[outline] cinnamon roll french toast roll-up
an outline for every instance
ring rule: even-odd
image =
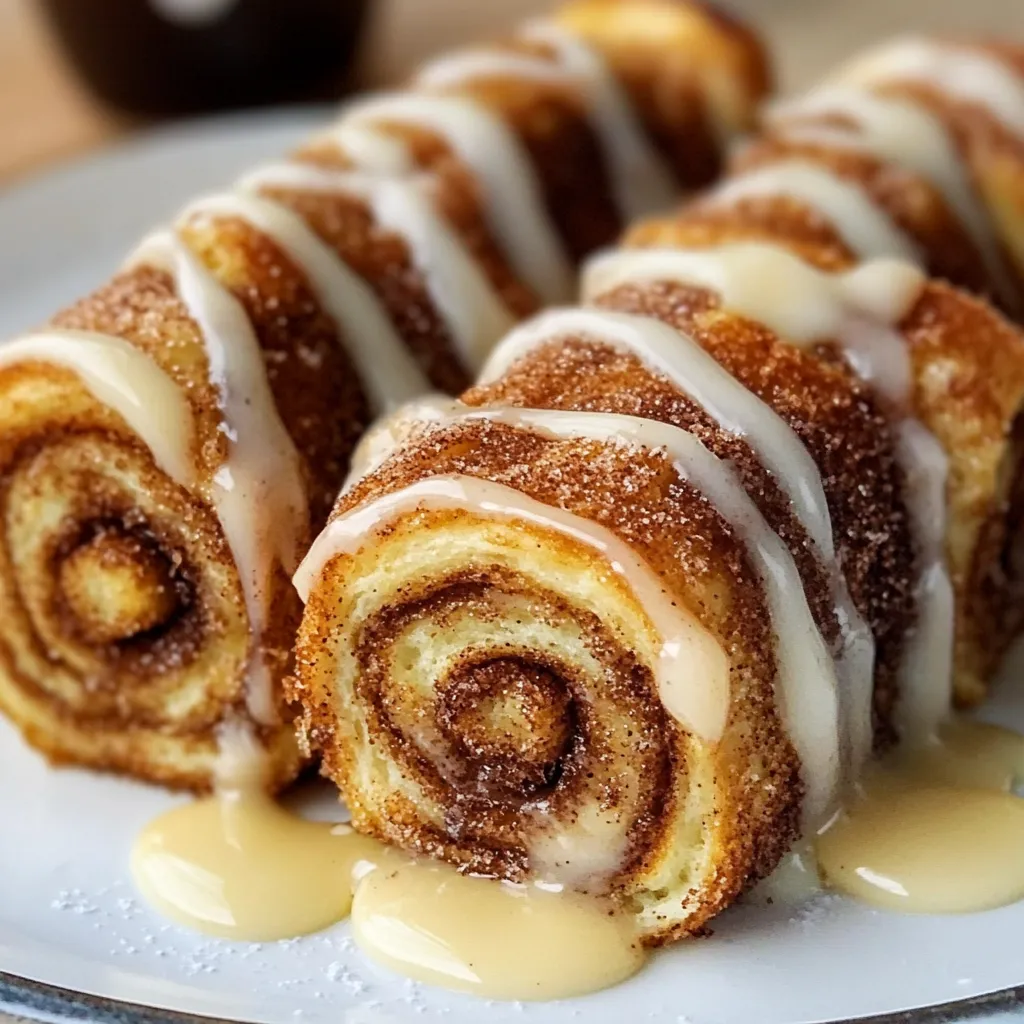
[[[971,415],[973,458],[983,461],[1006,454],[1005,432],[1024,394],[1024,339],[997,314],[902,262],[877,260],[844,272],[822,270],[774,245],[737,242],[706,250],[618,251],[593,261],[586,276],[590,306],[546,312],[505,337],[474,387],[455,404],[421,403],[379,443],[294,578],[307,606],[299,636],[294,694],[303,706],[301,733],[351,806],[356,827],[406,848],[446,858],[470,871],[555,884],[605,895],[634,916],[648,944],[693,933],[771,868],[800,834],[814,834],[877,744],[929,737],[949,709],[959,600],[970,599],[955,571],[963,504],[994,503],[994,469],[965,481],[951,423]],[[986,355],[956,358],[951,373],[999,369],[993,384],[972,381],[972,396],[919,394],[917,366],[973,347]]]
[[[280,690],[302,606],[288,582],[300,554],[323,523],[345,475],[356,442],[373,418],[425,392],[457,392],[466,386],[499,336],[546,298],[566,295],[576,258],[611,236],[625,217],[712,173],[728,132],[745,125],[765,84],[761,49],[745,31],[696,4],[655,0],[636,5],[635,17],[667,27],[656,44],[622,4],[579,3],[530,28],[506,45],[438,63],[406,92],[355,102],[333,128],[287,159],[257,168],[226,191],[197,200],[170,226],[145,240],[115,279],[40,329],[0,347],[0,707],[47,756],[200,790],[210,786],[223,733],[240,724],[258,733],[269,753],[269,784],[286,782],[303,762]],[[691,141],[672,148],[685,124]]]
[[[849,62],[807,94],[768,106],[759,135],[735,153],[726,185],[707,194],[699,205],[709,225],[731,227],[739,209],[742,221],[792,232],[810,244],[826,246],[838,262],[888,255],[914,261],[934,275],[991,299],[1019,320],[1024,314],[1024,47],[933,38],[905,38],[886,43]]]

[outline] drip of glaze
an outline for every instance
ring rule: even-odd
[[[495,340],[511,328],[516,321],[476,261],[442,217],[438,215],[422,187],[423,179],[411,178],[397,179],[356,171],[334,171],[303,163],[281,163],[264,166],[243,178],[238,185],[244,191],[256,191],[265,187],[347,194],[367,202],[379,226],[400,236],[407,246],[413,263],[423,276],[432,301],[442,316],[464,363],[472,372],[478,371]]]
[[[432,421],[443,426],[484,421],[497,422],[554,438],[586,438],[613,444],[637,444],[649,450],[664,450],[679,475],[707,498],[710,505],[738,533],[761,580],[772,621],[777,651],[780,714],[803,766],[806,789],[803,810],[806,828],[814,829],[833,808],[840,781],[840,749],[836,667],[813,620],[793,558],[750,499],[729,464],[717,458],[693,434],[671,425],[636,417],[610,414],[505,408],[466,409],[448,412],[432,409]],[[589,863],[589,858],[575,856],[572,863]]]
[[[658,636],[659,655],[655,673],[662,704],[687,730],[711,742],[722,735],[729,712],[729,662],[719,644],[688,611],[666,600],[663,584],[650,567],[628,545],[604,527],[556,507],[547,505],[504,485],[470,476],[433,476],[379,498],[332,520],[317,538],[292,580],[304,602],[308,599],[311,588],[333,557],[358,551],[367,537],[405,515],[428,509],[456,509],[491,518],[527,523],[541,529],[553,530],[599,552],[630,589],[639,607]],[[702,680],[700,688],[689,684],[694,677]]]
[[[375,130],[369,125],[354,124],[341,120],[330,126],[317,137],[317,141],[329,143],[340,149],[356,168],[384,175],[396,176],[416,172],[417,166],[408,147],[400,138]]]
[[[889,42],[850,62],[832,77],[837,83],[869,86],[901,82],[920,82],[951,98],[981,106],[1006,128],[1019,136],[1024,136],[1024,80],[995,54],[949,42],[910,37]]]
[[[934,184],[975,243],[998,293],[1007,301],[1012,301],[1016,292],[990,218],[977,195],[960,152],[944,123],[924,106],[907,97],[876,95],[850,87],[826,86],[800,99],[775,106],[768,121],[771,131],[793,141],[804,141],[868,153],[906,168]],[[819,118],[835,116],[851,121],[851,125],[840,126],[819,122]]]
[[[600,903],[583,897],[547,891],[539,887],[514,886],[460,874],[445,865],[408,864],[391,871],[372,871],[358,885],[352,908],[353,935],[364,952],[382,964],[418,980],[495,999],[552,1000],[584,995],[615,985],[638,972],[646,957],[627,919],[609,913]]]
[[[251,736],[242,730],[230,730],[223,739],[217,794],[176,808],[149,823],[137,839],[130,858],[133,877],[144,898],[162,914],[194,930],[235,940],[272,941],[320,931],[352,913],[353,934],[360,947],[377,961],[410,977],[494,999],[559,999],[597,991],[624,980],[641,968],[645,957],[631,920],[596,900],[543,888],[463,875],[448,865],[414,860],[343,825],[303,820],[278,805],[263,791],[262,760]]]
[[[574,273],[560,237],[544,206],[543,195],[535,170],[519,139],[504,121],[467,97],[418,94],[385,94],[348,104],[343,116],[347,122],[359,125],[393,123],[411,125],[438,134],[473,172],[482,192],[487,219],[521,280],[546,302],[565,301],[574,291]]]
[[[162,914],[192,929],[228,938],[251,941],[271,941],[319,931],[348,915],[352,898],[352,871],[361,860],[375,861],[381,852],[378,844],[353,832],[346,826],[304,820],[289,813],[261,791],[232,789],[175,808],[149,823],[137,839],[132,852],[131,867],[135,883],[146,900]]]
[[[0,368],[37,361],[62,367],[74,373],[98,402],[119,414],[150,450],[157,465],[177,483],[189,490],[195,489],[194,421],[191,407],[183,392],[152,358],[119,337],[85,331],[49,329],[14,339],[0,346]]]
[[[997,727],[953,720],[923,744],[904,747],[885,761],[869,768],[849,805],[822,830],[816,844],[820,870],[827,883],[857,898],[888,909],[924,913],[979,912],[1024,898],[1024,801],[1010,790],[1024,775],[1024,738]]]
[[[247,673],[247,704],[255,720],[269,724],[277,720],[271,673],[261,655],[261,637],[266,626],[275,564],[280,564],[288,573],[294,570],[308,526],[306,498],[298,453],[278,414],[266,374],[259,342],[243,307],[172,232],[163,231],[146,238],[129,260],[129,265],[149,265],[170,274],[177,293],[201,333],[209,364],[210,378],[219,394],[223,420],[222,430],[228,440],[229,454],[213,478],[213,502],[236,564],[246,603],[251,635],[250,662]]]
[[[479,78],[505,76],[571,84],[581,91],[587,103],[589,117],[598,136],[622,219],[630,220],[669,206],[678,192],[673,173],[644,132],[629,97],[601,54],[567,29],[551,21],[538,20],[525,26],[519,34],[524,40],[540,43],[552,49],[554,58],[508,50],[478,48],[455,53],[428,63],[415,78],[419,86],[446,88]]]
[[[372,288],[343,262],[306,224],[300,217],[281,205],[253,195],[225,193],[199,200],[188,207],[182,216],[185,220],[202,216],[239,218],[270,238],[304,274],[320,306],[336,323],[374,408],[382,413],[430,389],[430,385],[385,312]]]
[[[753,198],[784,196],[806,205],[819,213],[832,225],[851,252],[861,260],[888,256],[920,264],[923,258],[919,246],[881,210],[858,184],[846,181],[830,170],[805,160],[794,159],[782,161],[758,168],[730,179],[709,194],[708,201],[718,206]]]
[[[149,823],[136,839],[131,856],[132,877],[145,899],[164,915],[194,930],[238,940],[271,941],[318,931],[348,915],[351,904],[353,871],[361,861],[381,862],[391,852],[345,825],[303,820],[278,805],[266,791],[266,757],[248,726],[229,721],[220,730],[214,795],[175,807]]]
[[[948,711],[952,676],[953,592],[944,560],[946,457],[937,440],[912,416],[913,378],[908,346],[895,327],[918,299],[925,278],[913,265],[887,260],[874,260],[842,274],[819,271],[780,246],[758,243],[743,243],[705,250],[627,250],[610,252],[593,260],[584,274],[584,293],[590,297],[625,283],[641,281],[679,281],[707,288],[721,296],[723,307],[765,324],[785,342],[805,347],[824,341],[837,343],[852,368],[890,404],[897,434],[897,453],[907,477],[906,504],[912,518],[918,557],[918,574],[915,583],[918,618],[904,652],[897,723],[903,736],[913,739],[932,734]],[[799,294],[799,304],[788,297]]]

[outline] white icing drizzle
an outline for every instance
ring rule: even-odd
[[[584,270],[583,294],[589,300],[618,286],[630,283],[660,281],[688,283],[720,294],[724,307],[765,324],[787,341],[805,344],[829,338],[848,310],[886,324],[898,322],[918,298],[925,279],[921,271],[908,263],[888,259],[873,260],[844,273],[819,271],[779,245],[759,242],[739,242],[706,249],[638,249],[610,250],[591,258]],[[907,370],[902,381],[910,380]]]
[[[545,504],[502,484],[462,474],[429,477],[361,506],[331,521],[318,537],[292,580],[304,602],[329,561],[339,555],[358,552],[367,537],[403,516],[422,510],[459,509],[491,518],[521,521],[560,533],[599,552],[630,589],[659,637],[659,655],[655,673],[660,696],[667,710],[691,732],[712,743],[722,735],[729,710],[729,662],[717,641],[689,614],[666,600],[664,587],[659,577],[631,547],[606,528],[555,506]]]
[[[778,660],[778,697],[781,717],[804,768],[806,791],[804,810],[806,827],[814,828],[831,809],[840,779],[838,688],[835,665],[810,612],[794,558],[747,495],[733,467],[710,452],[693,434],[669,424],[631,416],[588,412],[523,409],[508,407],[446,410],[436,407],[426,411],[431,422],[442,426],[483,421],[497,422],[556,438],[587,438],[606,443],[639,445],[650,450],[664,450],[680,477],[688,481],[738,534],[761,581],[772,621]],[[675,679],[672,686],[693,688],[691,680]],[[681,696],[665,703],[676,706],[685,698]]]
[[[860,259],[890,256],[921,264],[922,256],[919,246],[878,207],[859,185],[841,179],[829,169],[805,160],[794,159],[776,162],[730,179],[710,193],[708,199],[717,206],[748,198],[783,196],[804,204],[819,213],[830,222],[849,249]]]
[[[654,319],[589,309],[553,310],[518,327],[498,346],[481,375],[483,384],[502,375],[513,363],[535,348],[566,335],[581,336],[630,351],[655,372],[665,375],[679,390],[700,405],[723,430],[743,438],[791,502],[794,513],[807,532],[831,578],[836,617],[841,629],[841,647],[836,653],[837,669],[842,679],[843,759],[854,771],[870,753],[872,737],[870,712],[874,651],[872,636],[850,597],[834,549],[831,521],[818,467],[795,432],[775,411],[735,379],[692,338]],[[612,252],[587,267],[583,293],[590,297],[617,283],[601,279],[601,265],[613,272],[613,265],[621,257],[626,270],[632,257],[643,259],[647,250]],[[632,279],[629,272],[621,280]]]
[[[368,125],[353,123],[341,118],[316,137],[314,141],[327,142],[342,150],[356,168],[381,174],[400,175],[416,171],[416,164],[408,147],[401,139],[375,129]]]
[[[150,356],[118,337],[94,332],[50,328],[0,344],[0,368],[38,361],[62,367],[73,372],[98,402],[119,414],[150,451],[158,467],[177,483],[191,491],[195,486],[194,420],[188,400],[175,382]]]
[[[952,98],[981,106],[1006,128],[1017,135],[1024,136],[1024,80],[995,54],[944,41],[910,37],[887,43],[853,60],[834,75],[833,80],[844,84],[867,85],[912,81],[921,82]]]
[[[277,244],[285,254],[304,274],[320,306],[337,324],[340,334],[349,344],[347,348],[375,411],[386,411],[417,395],[430,390],[430,384],[384,311],[373,289],[357,274],[341,261],[333,250],[317,237],[300,216],[278,204],[254,195],[225,193],[201,199],[187,208],[182,217],[187,219],[200,216],[238,218],[250,224]]]
[[[976,193],[959,150],[942,120],[923,106],[908,97],[876,95],[850,87],[826,86],[798,100],[778,105],[767,119],[772,131],[794,141],[807,141],[869,153],[884,160],[905,167],[924,178],[936,187],[973,240],[1000,295],[1012,301],[1015,291],[989,215]],[[836,115],[852,121],[852,126],[821,124],[806,119]]]
[[[541,20],[527,25],[522,33],[525,38],[542,42],[551,47],[564,67],[583,81],[594,125],[603,142],[603,151],[606,157],[621,211],[626,219],[633,219],[672,205],[678,190],[675,176],[645,132],[633,105],[619,80],[612,72],[603,56],[565,28],[551,21]]]
[[[902,739],[910,745],[933,741],[942,722],[949,715],[953,694],[955,595],[945,562],[946,486],[948,458],[936,438],[916,419],[906,418],[899,424],[898,455],[907,477],[907,507],[918,545],[919,573],[914,587],[917,621],[906,642],[901,670],[899,700],[894,711],[894,721]]]
[[[474,372],[478,371],[494,342],[515,324],[515,318],[458,236],[437,212],[424,190],[421,177],[393,178],[355,171],[333,171],[303,163],[280,163],[263,166],[242,179],[238,186],[247,192],[273,186],[315,192],[341,192],[366,201],[378,225],[400,236],[407,245],[413,263],[423,276],[431,300],[442,316],[465,365]]]
[[[656,373],[666,376],[679,390],[701,406],[724,431],[744,438],[793,504],[795,513],[822,553],[833,552],[830,516],[817,467],[791,427],[768,406],[736,380],[693,339],[652,318],[581,308],[548,311],[519,326],[500,343],[483,369],[479,382],[488,383],[503,375],[515,362],[541,345],[566,336],[580,336],[630,352]],[[602,286],[595,289],[592,273],[583,286],[588,297],[606,289]],[[617,252],[606,258],[615,259]]]
[[[564,27],[547,20],[538,20],[526,25],[519,33],[520,38],[551,47],[555,61],[542,56],[507,50],[480,48],[465,50],[430,62],[417,76],[417,82],[428,87],[447,87],[478,78],[502,76],[570,82],[582,91],[593,128],[598,136],[619,210],[624,219],[634,219],[670,205],[677,195],[678,189],[673,173],[646,134],[624,89],[600,53]]]
[[[267,624],[275,564],[293,572],[308,527],[307,504],[299,455],[278,413],[266,374],[261,348],[245,309],[200,262],[172,231],[163,231],[146,238],[129,260],[129,266],[149,265],[172,275],[176,292],[200,330],[208,359],[211,382],[218,391],[223,416],[222,431],[228,440],[229,454],[213,478],[213,501],[238,570],[252,634],[246,699],[250,712],[258,722],[269,723],[277,720],[271,674],[261,655],[261,640]]]
[[[573,292],[574,274],[568,255],[544,204],[543,194],[535,169],[520,140],[502,119],[465,96],[410,94],[384,94],[351,103],[345,110],[346,121],[360,125],[391,122],[412,124],[440,135],[474,173],[484,200],[486,217],[519,277],[546,302],[565,300]]]
[[[906,736],[931,736],[948,710],[952,665],[953,608],[951,587],[944,561],[944,523],[946,460],[938,441],[912,416],[913,378],[907,342],[894,327],[917,301],[925,278],[915,267],[887,260],[872,261],[839,275],[817,270],[779,246],[750,242],[701,251],[669,250],[627,250],[599,256],[586,275],[585,293],[591,295],[627,281],[657,280],[682,281],[717,291],[724,307],[765,324],[787,342],[805,347],[824,340],[837,342],[853,369],[890,403],[897,417],[898,455],[907,477],[906,499],[918,548],[919,573],[916,585],[918,620],[903,657],[898,725]]]

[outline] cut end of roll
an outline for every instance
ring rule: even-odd
[[[792,839],[800,790],[798,781],[777,782],[792,771],[792,751],[776,732],[766,737],[755,777],[743,765],[753,733],[778,727],[737,719],[736,687],[760,687],[753,649],[739,656],[720,631],[734,595],[694,586],[685,596],[659,584],[652,569],[609,530],[562,508],[547,487],[558,488],[558,469],[540,455],[527,494],[478,478],[416,475],[389,465],[352,489],[300,572],[310,583],[298,647],[293,695],[305,709],[300,724],[311,748],[322,752],[324,773],[338,783],[360,832],[487,876],[537,881],[607,897],[636,919],[646,944],[697,931]],[[761,794],[746,813],[764,814],[767,828],[755,842],[765,849],[765,865],[720,810],[747,799],[746,786]],[[423,453],[441,470],[461,453],[486,450],[454,431],[439,458],[437,441],[423,439]],[[718,696],[724,696],[719,730],[706,736]],[[654,472],[658,489],[670,486],[663,470]]]

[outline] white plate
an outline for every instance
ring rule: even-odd
[[[127,854],[137,829],[176,799],[159,790],[82,772],[49,770],[4,722],[0,727],[0,973],[137,1005],[126,1008],[69,997],[0,975],[0,1006],[44,1016],[131,1021],[152,1020],[143,1007],[277,1024],[377,1024],[440,1017],[453,1024],[534,1022],[540,1024],[654,1022],[705,1024],[788,1024],[882,1014],[969,998],[1024,983],[1024,904],[964,917],[920,917],[883,914],[835,897],[822,898],[797,912],[744,906],[724,916],[710,939],[684,943],[657,955],[638,977],[615,989],[581,1000],[552,1004],[489,1004],[412,984],[369,964],[350,943],[346,924],[302,940],[251,946],[209,940],[167,924],[141,904],[128,878]],[[0,195],[0,338],[40,320],[108,275],[137,237],[194,193],[228,180],[247,164],[289,148],[308,128],[312,113],[215,120],[149,136]],[[995,1003],[914,1017],[919,1020],[1010,1019],[1009,997]],[[997,719],[1024,728],[1024,686],[1004,686]],[[1024,679],[1024,651],[1007,673],[1007,683]]]

